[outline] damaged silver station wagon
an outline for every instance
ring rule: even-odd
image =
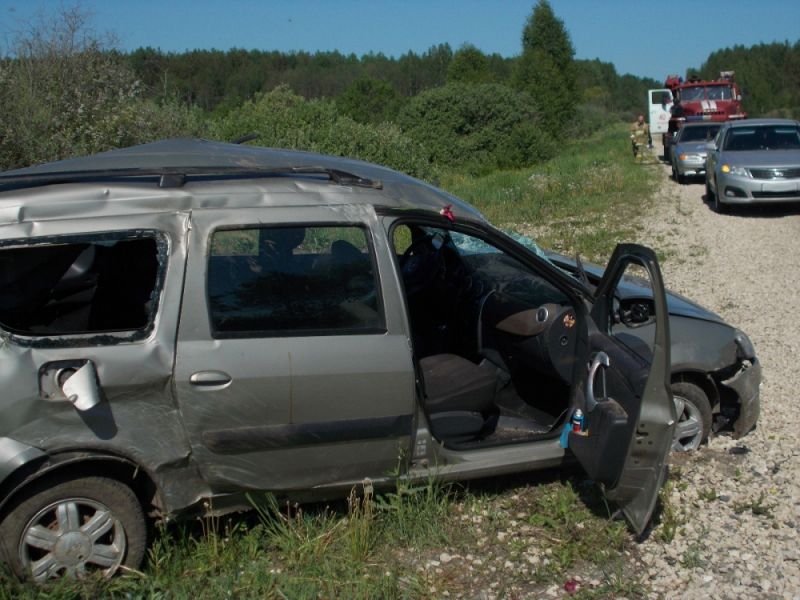
[[[619,245],[604,273],[589,285],[492,227],[474,208],[438,189],[388,169],[353,160],[196,140],[170,140],[3,173],[0,185],[0,554],[16,574],[38,580],[97,571],[107,574],[142,564],[147,542],[147,519],[248,509],[247,492],[264,491],[300,499],[334,498],[367,479],[380,486],[393,478],[457,480],[557,466],[574,457],[624,513],[637,533],[645,530],[662,483],[677,417],[671,393],[669,311],[655,253],[637,245]],[[619,291],[631,277],[648,291],[645,314]],[[737,390],[756,395],[759,367],[756,363],[738,379]],[[577,408],[584,413],[584,424],[570,424]],[[624,335],[645,328],[648,336]],[[746,430],[758,415],[750,410]]]

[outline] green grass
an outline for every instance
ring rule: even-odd
[[[651,194],[657,181],[650,166],[633,164],[625,126],[609,127],[588,139],[568,143],[561,155],[541,165],[527,169],[495,172],[479,178],[459,173],[443,174],[441,187],[476,206],[496,225],[502,228],[511,228],[534,239],[542,246],[569,255],[579,252],[591,260],[605,262],[617,242],[632,239],[638,220],[649,205]]]
[[[447,589],[454,596],[473,597],[493,581],[502,585],[494,590],[507,596],[537,594],[578,574],[587,584],[578,597],[639,596],[641,585],[625,568],[623,553],[632,543],[623,523],[609,521],[607,510],[595,486],[576,480],[552,481],[531,485],[517,485],[489,491],[457,488],[432,481],[416,487],[400,485],[390,494],[375,495],[370,486],[356,488],[346,501],[334,506],[280,504],[269,495],[252,498],[255,508],[251,515],[221,519],[213,518],[158,530],[142,572],[132,572],[108,581],[98,577],[79,582],[60,581],[37,587],[0,576],[0,599],[167,598],[171,599],[264,598],[430,598]],[[455,558],[446,562],[442,558],[444,554]]]

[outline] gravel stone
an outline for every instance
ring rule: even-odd
[[[671,462],[681,468],[680,478],[669,501],[679,508],[685,521],[670,544],[651,534],[639,547],[640,558],[650,576],[648,598],[789,598],[800,599],[800,562],[797,549],[800,541],[796,525],[800,511],[800,446],[797,442],[797,430],[800,425],[798,354],[800,347],[800,204],[735,210],[729,215],[715,214],[703,200],[703,184],[678,185],[668,177],[669,167],[663,165],[651,169],[663,179],[638,240],[666,257],[661,264],[666,286],[714,311],[750,335],[763,368],[759,426],[740,441],[721,434],[694,453],[671,456]],[[695,549],[701,567],[682,558],[688,549]],[[715,490],[717,499],[709,501],[698,495],[700,491]]]

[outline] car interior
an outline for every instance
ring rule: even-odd
[[[462,449],[524,441],[557,434],[568,411],[575,356],[577,332],[575,311],[567,295],[512,257],[479,238],[443,228],[399,224],[392,233],[405,288],[415,354],[424,386],[423,404],[433,435],[448,447]]]

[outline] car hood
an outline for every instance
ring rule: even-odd
[[[706,143],[704,142],[688,142],[684,143],[677,143],[675,151],[677,155],[683,152],[687,152],[700,154],[704,156],[707,154]]]
[[[687,298],[676,293],[666,290],[668,310],[670,315],[685,317],[723,324],[726,324],[722,317]],[[639,285],[629,280],[623,279],[617,289],[622,298],[653,297],[650,288]],[[566,270],[572,274],[576,271],[576,260],[556,253],[545,251],[547,258],[558,267]],[[604,267],[591,263],[582,263],[592,285],[597,284],[604,274]]]
[[[777,167],[800,166],[800,150],[761,150],[759,151],[727,151],[722,153],[720,157],[719,163],[725,162],[739,166],[750,167]]]

